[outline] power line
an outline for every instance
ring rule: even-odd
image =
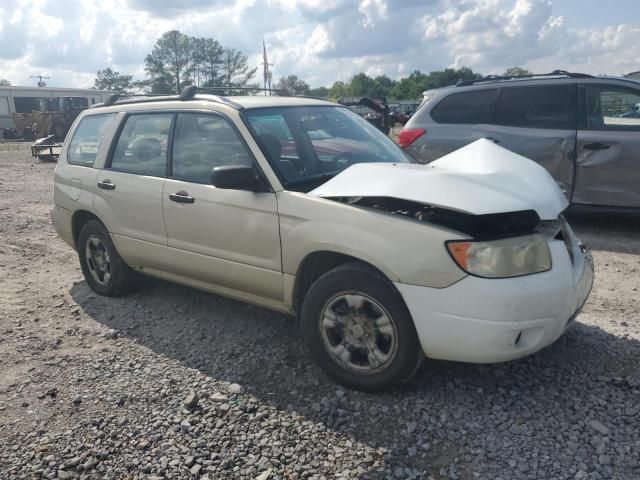
[[[38,75],[34,75],[29,78],[38,78],[38,87],[44,87],[46,86],[46,82],[43,81],[43,79],[50,79],[51,77],[40,74]]]

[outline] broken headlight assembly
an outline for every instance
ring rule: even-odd
[[[509,278],[543,272],[551,269],[551,257],[548,245],[543,236],[539,234],[528,235],[483,241],[464,240],[460,241],[446,241],[446,248],[458,266],[466,272],[472,275],[485,278]]]

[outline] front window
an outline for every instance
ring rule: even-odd
[[[270,108],[247,110],[246,115],[249,125],[270,163],[286,188],[302,191],[309,191],[323,183],[349,166],[358,163],[384,162],[393,163],[407,163],[412,160],[396,144],[365,120],[343,107],[320,106],[316,107],[301,107]]]
[[[594,130],[605,130],[636,131],[640,130],[640,92],[633,90],[608,86],[588,86],[586,90],[587,92],[586,107],[587,119],[587,129]]]
[[[178,179],[191,182],[207,184],[211,184],[211,175],[215,167],[232,165],[245,166],[252,166],[253,161],[244,143],[229,122],[221,117],[209,114],[187,113],[179,113],[177,119],[173,143],[172,162],[172,177]]]

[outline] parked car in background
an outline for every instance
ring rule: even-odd
[[[100,295],[117,296],[130,291],[139,272],[299,316],[302,333],[316,362],[336,381],[356,389],[379,390],[409,379],[426,357],[473,362],[498,362],[528,355],[552,343],[567,329],[589,294],[593,278],[592,259],[561,215],[568,202],[543,167],[483,139],[429,165],[418,165],[384,134],[344,106],[312,99],[261,96],[227,97],[196,94],[196,87],[189,87],[179,96],[108,100],[104,106],[83,111],[67,137],[55,171],[52,221],[59,235],[77,251],[86,283]]]
[[[640,116],[637,111],[640,100],[640,82],[629,79],[600,77],[557,71],[551,74],[528,77],[500,78],[460,82],[455,86],[430,91],[418,112],[413,116],[399,136],[398,143],[419,162],[428,163],[479,138],[487,138],[512,151],[538,162],[550,172],[573,205],[595,207],[640,208]]]

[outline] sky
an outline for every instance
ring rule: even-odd
[[[262,38],[266,43],[274,79],[293,73],[313,86],[329,86],[337,80],[345,81],[361,71],[373,76],[383,74],[398,79],[417,69],[426,72],[451,67],[467,66],[483,74],[498,74],[511,66],[520,66],[539,73],[560,69],[596,74],[619,75],[640,69],[640,0],[214,0],[0,0],[0,78],[6,78],[16,85],[36,85],[32,75],[45,74],[49,86],[68,87],[91,87],[97,70],[108,67],[143,80],[145,57],[163,32],[176,29],[190,35],[212,37],[225,46],[239,49],[249,56],[249,62],[256,67],[262,62]]]

